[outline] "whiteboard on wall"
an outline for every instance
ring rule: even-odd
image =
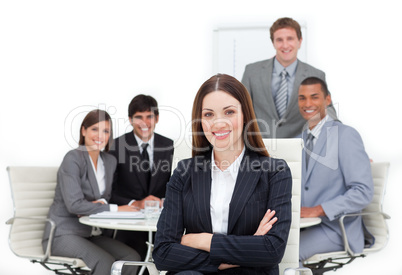
[[[241,27],[219,28],[214,30],[213,45],[214,49],[213,54],[213,74],[219,73],[223,73],[231,75],[241,80],[244,71],[247,64],[271,58],[276,54],[270,39],[269,26],[273,23],[262,26],[250,27]],[[306,40],[306,28],[305,24],[300,24],[302,30],[303,42],[298,54],[298,58],[302,61],[307,62]]]

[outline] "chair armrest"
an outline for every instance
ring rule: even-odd
[[[43,257],[42,261],[47,261],[47,260],[51,255],[51,247],[54,236],[54,232],[56,225],[54,221],[50,219],[46,218],[28,217],[13,217],[6,221],[6,224],[11,225],[9,224],[13,224],[15,220],[27,220],[36,221],[49,222],[51,226],[49,237],[49,240],[47,245],[46,250],[44,253],[44,257]]]
[[[313,274],[310,268],[300,267],[298,268],[286,268],[284,271],[283,275],[313,275]]]
[[[159,275],[159,271],[156,268],[154,264],[155,263],[150,262],[132,261],[117,261],[113,263],[111,270],[111,275],[121,275],[122,269],[124,265],[141,266],[146,266],[150,275]]]
[[[379,211],[375,211],[377,212],[368,212],[354,213],[342,215],[340,219],[341,219],[345,217],[363,216],[376,215],[380,214],[380,215],[384,216],[385,219],[390,219],[391,217],[387,214],[383,212]]]
[[[374,215],[378,215],[378,214],[382,215],[385,219],[390,219],[391,217],[387,214],[383,212],[377,211],[379,212],[368,212],[354,213],[342,215],[339,220],[339,224],[341,229],[344,245],[345,251],[346,252],[351,256],[354,256],[355,254],[350,248],[344,224],[344,219],[348,217],[365,216]]]

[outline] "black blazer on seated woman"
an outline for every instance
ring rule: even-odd
[[[281,260],[285,250],[291,223],[291,196],[292,182],[290,169],[284,160],[265,157],[247,149],[240,166],[229,210],[228,235],[214,234],[211,242],[210,253],[179,244],[184,233],[212,233],[210,209],[211,171],[211,155],[197,157],[181,161],[168,183],[166,197],[163,210],[158,223],[153,258],[158,269],[170,271],[174,273],[185,270],[194,270],[202,273],[231,274],[279,274],[278,264]],[[268,209],[275,210],[278,220],[267,234],[263,236],[253,236],[257,229],[261,220]],[[219,271],[218,266],[222,263],[240,265],[240,267]]]

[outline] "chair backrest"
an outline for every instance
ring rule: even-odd
[[[191,158],[192,156],[192,146],[191,139],[185,139],[175,142],[174,147],[174,151],[172,165],[172,174],[173,172],[177,166],[178,162],[179,162],[184,159]]]
[[[7,167],[11,188],[12,195],[14,206],[14,220],[10,229],[9,244],[12,251],[19,257],[43,259],[44,253],[42,247],[42,240],[44,229],[46,222],[38,220],[27,220],[18,218],[47,218],[49,208],[53,201],[57,179],[57,173],[58,167]]]
[[[385,247],[388,241],[388,227],[386,222],[386,218],[390,218],[383,212],[382,206],[385,193],[386,185],[390,163],[388,162],[381,162],[377,163],[371,163],[371,167],[373,179],[374,187],[374,195],[372,201],[362,212],[369,213],[379,213],[374,215],[369,215],[363,216],[363,220],[365,225],[370,233],[374,235],[375,239],[375,242],[373,246],[369,248],[365,248],[363,252],[372,252],[380,250]]]
[[[286,268],[295,268],[299,267],[299,249],[300,227],[300,213],[301,193],[302,145],[302,139],[294,138],[296,139],[263,139],[264,143],[271,157],[284,159],[287,163],[291,170],[293,183],[292,188],[292,218],[291,227],[285,252],[284,256],[279,266],[280,270],[279,274],[283,274]]]

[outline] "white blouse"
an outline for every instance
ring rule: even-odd
[[[211,179],[212,177],[211,186],[210,210],[212,225],[212,229],[214,233],[227,234],[228,227],[229,209],[230,203],[233,193],[239,169],[245,150],[245,145],[242,151],[238,158],[227,168],[227,169],[223,171],[218,168],[215,163],[213,151],[212,153],[211,162],[212,163],[211,170]]]
[[[97,162],[97,168],[95,168],[95,166],[93,162],[91,157],[88,155],[89,158],[92,165],[93,170],[96,177],[97,182],[100,194],[103,195],[106,189],[106,175],[105,170],[104,163],[100,155],[101,154],[99,154]],[[119,207],[115,204],[110,204],[110,211],[115,212],[117,212],[118,208]],[[100,199],[106,204],[108,204],[108,202],[104,199]]]

